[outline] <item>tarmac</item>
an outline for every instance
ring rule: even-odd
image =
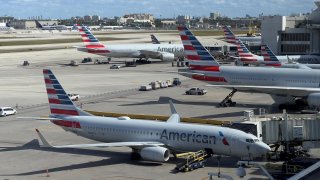
[[[269,95],[263,94],[236,93],[233,100],[237,102],[237,107],[217,108],[218,103],[231,91],[221,88],[206,87],[206,83],[186,78],[177,74],[177,67],[172,67],[170,62],[161,62],[157,59],[150,64],[139,65],[135,67],[125,67],[118,69],[108,69],[113,64],[121,64],[132,59],[113,59],[109,65],[95,65],[91,63],[84,64],[74,67],[67,65],[72,60],[80,61],[86,57],[104,59],[102,57],[84,53],[72,48],[67,49],[36,51],[32,52],[0,53],[0,80],[1,84],[0,93],[0,106],[10,106],[18,108],[18,113],[13,116],[1,117],[0,135],[0,179],[41,179],[45,178],[56,179],[120,179],[208,179],[208,172],[218,172],[218,162],[216,158],[209,159],[206,167],[185,173],[173,173],[172,171],[179,160],[172,158],[166,163],[158,163],[143,161],[130,161],[131,148],[101,148],[79,149],[52,149],[39,147],[35,128],[39,129],[51,144],[58,145],[89,143],[95,143],[93,141],[74,135],[47,121],[16,118],[20,117],[34,117],[45,116],[49,114],[48,103],[42,72],[43,68],[50,68],[68,93],[78,93],[81,97],[77,104],[86,110],[153,115],[170,115],[170,110],[168,102],[171,99],[182,117],[192,117],[232,121],[238,121],[242,119],[244,110],[253,109],[256,113],[260,107],[271,111],[270,105],[274,103]],[[144,92],[138,91],[139,87],[152,81],[172,79],[178,76],[182,81],[182,86],[172,87]],[[237,159],[228,157],[222,157],[220,173],[229,175],[236,179],[236,165]],[[246,168],[247,174],[246,179],[267,179],[258,168]],[[207,89],[208,93],[202,96],[185,95],[186,90],[195,86]],[[149,40],[149,34],[139,35],[140,42]],[[24,60],[30,61],[30,66],[21,66]],[[42,47],[51,47],[49,44]],[[128,35],[129,39],[134,35]]]

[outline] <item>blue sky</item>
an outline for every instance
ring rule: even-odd
[[[105,17],[121,16],[128,13],[149,13],[154,14],[155,17],[172,17],[176,15],[209,16],[209,12],[219,12],[230,17],[242,17],[248,14],[252,16],[256,16],[261,13],[265,15],[272,15],[276,14],[285,15],[289,15],[292,13],[306,13],[317,7],[314,4],[314,0],[0,0],[0,16],[6,15],[13,16],[17,18],[25,18],[42,15],[45,18],[67,18],[78,15],[83,16],[88,14],[92,15],[96,14]]]

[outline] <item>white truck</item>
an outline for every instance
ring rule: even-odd
[[[79,98],[80,100],[80,98],[79,94],[68,94],[68,95],[70,99],[71,100],[73,101],[77,101]]]
[[[208,92],[204,89],[202,89],[198,87],[195,87],[191,88],[185,92],[187,95],[203,95],[207,93]]]

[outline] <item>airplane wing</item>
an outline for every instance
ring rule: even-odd
[[[208,85],[206,86],[213,87],[221,87],[231,89],[237,89],[238,91],[247,92],[267,93],[271,94],[280,95],[288,95],[296,97],[302,97],[306,96],[311,93],[316,92],[320,92],[320,88],[310,88],[294,87],[274,86],[258,86],[238,85]]]
[[[158,51],[143,50],[139,50],[140,53],[147,57],[154,58],[159,58],[162,53]]]
[[[170,99],[169,101],[170,105],[170,109],[172,114],[167,121],[169,123],[179,123],[180,121],[180,116],[177,112],[174,105]]]
[[[48,142],[37,128],[36,130],[38,135],[42,143],[41,147],[60,148],[79,148],[98,147],[133,147],[142,146],[140,147],[147,146],[164,146],[164,144],[159,142],[151,142],[153,141],[145,142],[122,142],[108,143],[104,143],[86,144],[79,144],[69,145],[53,146],[50,144]]]

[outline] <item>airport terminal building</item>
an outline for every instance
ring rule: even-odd
[[[318,0],[314,2],[316,3],[317,8],[309,14],[289,17],[287,16],[264,16],[261,23],[262,29],[261,28],[262,36],[262,41],[268,45],[272,49],[275,54],[282,55],[307,54],[316,53],[320,53],[320,1]]]
[[[37,29],[36,25],[35,20],[16,20],[12,22],[11,23],[10,25],[16,29],[24,29],[28,30]],[[40,23],[43,25],[58,25],[58,20],[39,20],[39,24]]]

